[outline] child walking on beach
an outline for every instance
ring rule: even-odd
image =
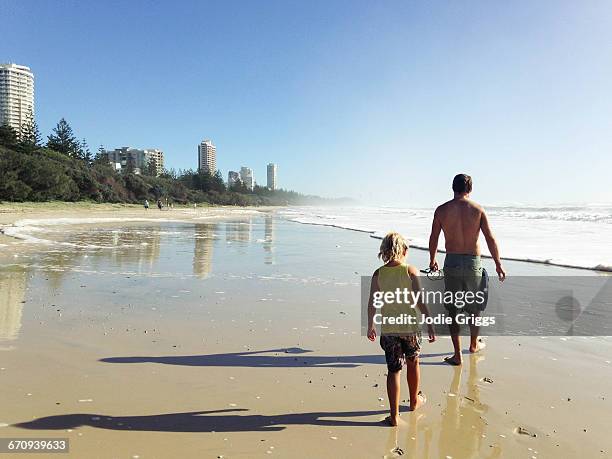
[[[426,316],[430,316],[427,307],[417,296],[417,301],[413,301],[415,296],[404,295],[403,292],[420,292],[420,285],[416,267],[404,264],[409,246],[400,234],[393,232],[386,235],[382,241],[378,255],[385,264],[376,270],[372,277],[368,310],[368,329],[367,336],[370,341],[376,340],[376,323],[381,325],[380,345],[384,351],[388,370],[387,379],[387,390],[390,408],[389,424],[396,426],[399,421],[400,379],[402,366],[406,365],[411,411],[418,409],[426,400],[424,394],[419,391],[419,380],[420,376],[419,359],[421,340],[420,326],[415,307]],[[435,342],[435,333],[432,325],[428,325],[429,342]],[[398,290],[401,294],[397,295]]]

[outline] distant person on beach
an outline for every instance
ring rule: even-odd
[[[498,247],[483,208],[468,198],[472,190],[472,178],[465,174],[457,174],[453,180],[452,187],[454,194],[453,199],[441,205],[435,210],[429,242],[430,261],[429,266],[432,271],[439,271],[436,256],[440,232],[444,231],[446,255],[444,263],[444,278],[446,291],[459,292],[477,292],[480,288],[483,277],[478,239],[481,230],[494,262],[499,279],[503,281],[506,275],[501,263]],[[462,358],[459,333],[460,329],[455,317],[461,309],[451,305],[446,307],[454,321],[449,327],[455,355],[444,360],[451,365],[461,365]],[[469,351],[473,353],[484,348],[484,343],[479,338],[479,327],[470,324],[470,342]],[[463,308],[468,315],[477,316],[481,313],[476,304],[470,304]]]
[[[399,423],[400,378],[402,367],[406,364],[411,411],[418,409],[426,400],[425,395],[419,391],[420,370],[419,365],[419,356],[422,339],[414,302],[393,300],[384,302],[382,306],[376,303],[376,299],[385,298],[385,294],[401,291],[420,292],[420,285],[416,267],[405,264],[408,248],[408,244],[400,234],[391,232],[382,239],[378,256],[385,264],[373,272],[368,309],[368,329],[367,336],[370,341],[377,339],[374,318],[377,306],[381,311],[381,328],[380,345],[384,351],[388,370],[387,379],[387,390],[391,414],[387,420],[393,427]],[[412,317],[412,322],[400,325],[390,323],[387,319],[399,318],[404,315]],[[420,300],[416,305],[422,314],[429,317],[429,310]],[[435,333],[432,325],[428,325],[429,342],[435,341]]]
[[[157,202],[157,206],[160,211],[162,210],[163,206],[161,199],[158,199]]]
[[[149,204],[148,200],[145,199],[144,204],[145,211],[146,210],[150,209],[149,208]]]

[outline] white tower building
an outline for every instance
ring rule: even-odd
[[[273,163],[269,163],[267,166],[267,188],[271,190],[275,190],[277,187],[277,165]]]
[[[217,170],[216,159],[216,146],[208,139],[204,139],[198,146],[198,167],[200,171],[207,171],[211,174],[215,174]]]
[[[29,67],[15,64],[0,64],[0,125],[7,124],[19,133],[22,125],[28,121],[30,114],[34,116],[34,77]]]
[[[240,172],[240,178],[242,182],[246,187],[248,189],[252,191],[255,185],[255,181],[252,169],[247,167],[241,167]]]

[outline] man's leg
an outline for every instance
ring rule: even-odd
[[[470,342],[469,351],[473,353],[477,352],[485,347],[483,342],[479,341],[479,327],[473,324],[475,319],[480,316],[480,311],[479,306],[475,303],[466,305],[466,310],[470,315]],[[482,281],[482,269],[479,258],[473,260],[473,265],[466,269],[465,282],[465,287],[466,292],[471,292],[476,295],[479,292]]]
[[[444,266],[444,274],[445,294],[450,291],[454,295],[458,292],[463,291],[463,271],[461,263],[458,259],[459,255],[447,254]],[[459,338],[460,327],[456,320],[456,316],[458,311],[454,304],[447,306],[448,316],[452,318],[452,322],[449,326],[450,335],[453,346],[454,352],[453,356],[445,358],[445,362],[451,365],[461,365],[462,361],[460,337]]]
[[[473,324],[474,319],[480,316],[480,312],[471,314],[470,331],[470,345],[469,350],[471,353],[475,353],[485,348],[486,346],[483,340],[479,340],[479,327]]]
[[[456,313],[452,315],[453,321],[451,325],[449,325],[449,329],[454,350],[453,356],[445,358],[446,362],[452,365],[462,365],[462,359],[460,337],[460,327],[456,320]]]

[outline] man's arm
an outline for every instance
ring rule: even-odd
[[[430,261],[429,266],[431,270],[438,271],[439,268],[435,258],[436,256],[439,238],[440,233],[442,228],[439,215],[439,208],[435,211],[434,215],[431,232],[429,240],[429,245]]]
[[[376,330],[374,326],[373,320],[376,310],[373,304],[374,294],[375,292],[379,291],[378,276],[378,270],[376,270],[372,276],[368,306],[368,327],[367,336],[370,341],[374,341],[376,338]]]
[[[506,278],[506,274],[502,266],[497,243],[495,238],[490,228],[489,224],[488,219],[485,212],[483,210],[481,217],[481,222],[480,227],[482,232],[484,236],[491,255],[495,263],[496,267],[496,271],[500,280],[502,281]]]

